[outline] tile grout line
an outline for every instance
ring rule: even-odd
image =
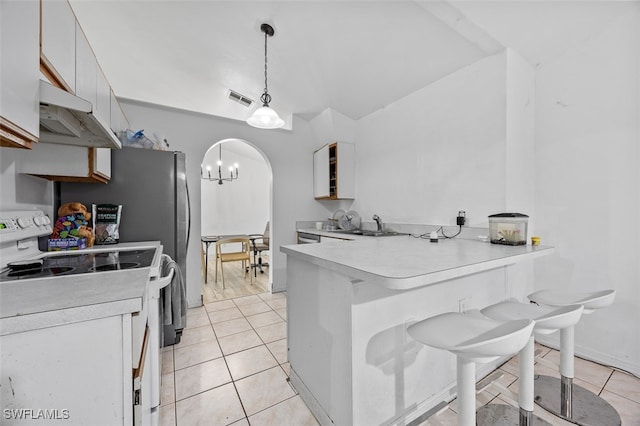
[[[173,404],[174,418],[174,422],[175,426],[177,426],[178,418],[177,411],[177,407],[176,394],[177,396],[176,382],[175,371],[176,373],[175,362],[175,348],[172,344],[171,351],[171,357],[173,380]]]
[[[241,310],[239,305],[235,302],[234,298],[230,299],[233,303],[234,307],[239,310],[244,320],[250,325],[250,329],[257,335],[260,340],[261,344],[255,347],[264,346],[276,362],[276,366],[252,374],[241,379],[243,379],[263,372],[275,367],[279,367],[281,371],[285,374],[287,383],[294,391],[294,395],[268,407],[263,408],[260,412],[267,410],[275,406],[298,396],[298,394],[291,386],[289,382],[288,375],[284,367],[284,363],[280,363],[273,351],[269,348],[268,343],[273,343],[282,340],[286,340],[286,337],[279,339],[267,343],[261,335],[257,331],[256,327],[248,320],[248,316],[257,315],[264,313],[274,313],[280,321],[264,325],[264,327],[282,322],[286,323],[286,321],[276,310],[268,301],[256,295],[260,299],[254,303],[264,303],[268,308],[268,310],[250,315],[247,315]],[[249,417],[236,385],[236,381],[232,376],[229,365],[227,361],[227,356],[223,351],[218,337],[213,326],[214,325],[205,306],[203,308],[203,314],[207,315],[207,322],[213,332],[215,340],[228,372],[235,391],[244,413],[244,418],[250,425]],[[176,369],[175,347],[171,347],[172,363],[172,374],[174,379],[173,388],[173,401],[174,425],[178,425],[177,407],[176,390],[177,392],[176,374],[179,370]],[[206,390],[184,398],[181,401],[210,390],[210,388]],[[189,345],[184,346],[184,348],[198,344],[203,342],[196,342]],[[248,348],[227,355],[231,355],[253,348]],[[211,388],[213,389],[217,388],[225,384]],[[195,365],[204,363],[205,361],[195,364]],[[241,418],[235,421],[241,421]],[[251,297],[249,296],[240,296],[243,297]],[[180,369],[182,370],[191,366]]]
[[[296,396],[298,394],[296,390],[290,385],[289,380],[289,376],[275,355],[268,346],[268,345],[260,335],[255,328],[252,323],[248,320],[246,315],[238,308],[242,313],[244,319],[248,322],[251,327],[252,331],[254,331],[262,343],[273,357],[277,363],[277,366],[281,368],[281,369],[287,377],[287,381],[294,391]],[[264,299],[260,298],[262,302],[268,305],[271,312],[275,313],[286,325],[286,321],[280,317],[280,316],[271,305],[268,304]],[[283,339],[279,339],[268,343],[273,343],[282,340],[286,339],[287,337]],[[258,372],[246,377],[248,377],[260,373]],[[265,326],[272,325],[273,324],[268,324]],[[269,369],[267,369],[262,371],[266,371]],[[259,313],[254,315],[261,314]],[[237,353],[242,351],[238,351]],[[265,311],[268,312],[270,311]],[[266,312],[261,312],[264,313]],[[277,323],[272,323],[275,324]],[[288,358],[287,361],[288,363]]]
[[[253,414],[254,415],[274,407],[286,401],[299,395],[296,390],[292,387],[287,373],[284,368],[275,355],[268,346],[267,342],[265,342],[251,322],[247,318],[247,316],[237,304],[234,299],[230,299],[235,302],[234,303],[239,311],[242,313],[243,317],[251,327],[251,329],[258,337],[263,344],[255,347],[264,346],[276,362],[281,371],[285,374],[286,378],[287,385],[291,388],[294,393],[294,395],[268,407],[266,407]],[[276,312],[274,308],[258,295],[260,302],[255,303],[263,303],[270,307],[268,311],[257,313],[252,315],[258,315],[263,313],[272,312],[276,314],[286,325],[286,321]],[[254,373],[248,376],[241,378],[243,379],[259,374],[274,368],[275,367],[273,367]],[[247,422],[250,424],[249,416],[246,416]],[[284,339],[279,339],[275,341],[283,340]],[[265,326],[271,325],[270,323]],[[243,352],[239,351],[235,353]],[[234,388],[235,386],[235,380],[234,382]],[[239,393],[238,396],[240,398]],[[244,410],[244,404],[243,407]],[[246,409],[245,412],[246,415]]]
[[[248,413],[247,415],[246,409],[243,403],[236,385],[236,382],[242,379],[235,380],[230,370],[227,360],[227,355],[225,355],[220,344],[219,339],[216,333],[210,318],[209,313],[205,307],[205,314],[207,315],[207,319],[215,337],[215,339],[228,372],[235,391],[244,413],[244,417],[250,424]],[[288,376],[286,372],[276,357],[273,353],[269,348],[267,344],[257,332],[254,326],[248,321],[247,317],[237,304],[235,303],[234,299],[228,299],[234,302],[235,308],[239,310],[243,316],[242,318],[246,320],[249,325],[251,326],[251,330],[254,331],[259,338],[262,344],[254,347],[254,348],[258,347],[263,346],[268,350],[270,355],[273,357],[277,364],[277,365],[266,370],[259,371],[242,378],[243,379],[250,377],[268,370],[275,367],[279,367],[288,378]],[[175,366],[175,351],[174,353],[173,361],[174,389],[174,405],[176,425],[177,426],[177,402],[175,395],[175,385],[176,387],[175,378],[176,369]],[[256,315],[267,312],[272,312],[276,314],[280,318],[281,318],[279,314],[273,309],[274,308],[261,298],[260,302],[255,303],[265,303],[269,307],[268,311],[258,313],[253,315]],[[296,392],[293,396],[261,410],[259,412],[269,409],[278,404],[294,397],[298,395]],[[212,390],[209,389],[181,399],[184,400],[194,396]],[[252,348],[248,348],[228,355],[232,355]],[[211,388],[214,389],[229,383],[230,382]],[[205,360],[198,365],[206,362]],[[192,345],[188,345],[184,347],[187,347]],[[227,309],[233,309],[232,307]],[[238,332],[233,334],[239,334]],[[282,338],[277,340],[283,340]],[[235,421],[243,420],[239,419]],[[286,323],[283,319],[282,321]],[[199,343],[194,343],[194,345]]]
[[[602,387],[598,393],[598,396],[601,396],[612,377],[614,372],[614,370],[612,369]]]
[[[244,420],[245,418],[249,424],[249,417],[242,399],[237,388],[236,384],[236,380],[234,380],[233,376],[230,369],[227,361],[227,357],[223,354],[222,358],[223,358],[226,367],[230,377],[234,390],[242,408],[244,415]],[[222,354],[222,348],[221,348],[218,340],[216,339],[220,348]],[[239,419],[235,421],[234,422],[242,420],[243,419]]]
[[[201,391],[180,400],[181,401],[185,400],[223,386],[228,384],[232,384],[241,406],[244,414],[244,418],[249,422],[247,413],[242,400],[239,394],[235,381],[231,372],[225,355],[220,344],[219,339],[207,312],[205,307],[205,312],[208,321],[215,338],[216,343],[220,351],[221,357],[229,374],[230,381],[219,385],[212,388]],[[175,368],[175,353],[174,355],[174,395],[175,405],[177,408],[177,402],[175,394],[175,374],[177,370]],[[206,360],[187,367],[182,368],[181,370],[197,365],[202,364],[212,360]],[[202,341],[191,345],[186,345],[185,347],[193,346],[199,343],[203,343]],[[237,422],[243,419],[241,417],[233,422]],[[178,421],[177,416],[177,409],[176,412],[176,426]]]
[[[619,393],[615,391],[607,389],[606,388],[613,376],[613,375],[616,371],[620,371],[623,374],[630,374],[630,376],[637,380],[640,379],[633,375],[634,374],[624,372],[624,370],[618,370],[613,367],[610,367],[614,370],[611,373],[611,374],[605,383],[605,384],[601,390],[597,395],[602,396],[602,394],[605,390],[610,393],[622,398],[632,403],[640,405],[640,401],[637,401]]]

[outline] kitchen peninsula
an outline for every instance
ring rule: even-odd
[[[281,251],[287,254],[288,341],[292,383],[321,424],[352,425],[406,424],[443,401],[452,400],[455,390],[455,357],[448,352],[426,347],[412,340],[406,333],[406,327],[416,321],[445,312],[484,307],[509,297],[524,298],[527,290],[519,283],[509,282],[510,270],[526,266],[531,259],[553,253],[553,247],[504,246],[471,239],[449,239],[430,244],[429,240],[402,235],[387,237],[357,237],[350,241],[323,239],[323,243],[281,246]],[[497,364],[478,366],[479,375],[488,374]]]

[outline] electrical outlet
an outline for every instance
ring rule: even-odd
[[[467,299],[465,298],[463,298],[459,300],[459,312],[461,313],[465,313],[467,309]]]
[[[456,224],[459,226],[464,226],[466,221],[466,212],[461,210],[461,211],[458,212],[458,215],[456,219]]]

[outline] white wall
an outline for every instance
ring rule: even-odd
[[[487,225],[487,215],[506,210],[505,160],[506,156],[506,53],[502,52],[466,67],[358,121],[356,143],[356,199],[353,206],[363,218],[370,219],[375,212],[386,222],[445,224],[454,225],[458,210],[465,210],[471,226]]]
[[[585,317],[577,328],[576,347],[577,354],[639,374],[640,370],[640,261],[640,206],[640,119],[640,19],[637,14],[627,16],[550,63],[535,69],[511,49],[472,64],[358,121],[356,141],[357,148],[356,197],[352,207],[366,219],[376,212],[387,222],[453,224],[457,210],[466,210],[470,225],[486,226],[486,215],[501,211],[518,211],[530,214],[530,234],[541,235],[543,243],[556,246],[556,254],[508,272],[510,281],[516,283],[514,294],[541,288],[581,290],[616,289],[619,295],[615,307]],[[554,337],[546,343],[554,344]]]
[[[529,236],[536,234],[534,209],[535,205],[534,179],[535,167],[534,163],[535,123],[535,71],[531,65],[514,50],[506,49],[506,116],[505,155],[505,211],[512,212],[521,212],[529,215],[528,232]],[[534,273],[534,261],[526,261],[506,268],[506,277],[509,284],[506,296],[522,299],[533,291]]]
[[[534,201],[533,175],[535,71],[516,51],[506,50],[461,69],[359,121],[357,137],[357,196],[353,206],[368,221],[375,212],[386,222],[420,223],[454,225],[458,210],[466,211],[469,226],[487,227],[487,215],[509,211],[533,215]],[[524,262],[506,269],[509,287],[505,289],[509,297],[523,298],[533,290],[533,262]],[[474,300],[467,300],[470,308],[480,308]]]
[[[218,149],[222,144],[223,177],[228,177],[227,167],[235,162],[239,163],[239,178],[231,182],[225,182],[220,186],[217,181],[201,180],[201,234],[206,235],[262,234],[269,219],[270,207],[271,172],[266,161],[260,153],[243,141],[235,139],[214,144],[208,151],[203,160],[203,164],[209,164],[213,166],[212,173],[217,171]],[[239,145],[245,145],[244,149],[238,150],[234,149]],[[254,155],[244,155],[247,150],[249,154],[253,151]],[[206,176],[206,166],[204,172]]]
[[[357,194],[353,207],[368,221],[375,212],[386,222],[415,223],[454,225],[458,210],[466,210],[468,225],[487,227],[487,215],[510,211],[533,215],[534,201],[533,172],[535,71],[517,52],[506,50],[466,67],[358,121],[357,146]],[[523,298],[533,290],[533,262],[524,262],[506,269],[509,286],[505,290],[509,297]],[[468,300],[469,308],[481,308],[476,301]]]
[[[192,195],[201,193],[200,163],[205,153],[214,142],[231,138],[242,139],[252,144],[268,159],[273,174],[272,246],[270,262],[273,291],[286,290],[286,257],[279,250],[280,245],[296,243],[295,220],[313,220],[321,214],[320,206],[313,199],[312,177],[314,142],[307,122],[294,118],[294,131],[255,129],[245,123],[207,115],[191,113],[159,106],[123,101],[123,106],[133,129],[145,128],[148,132],[157,131],[168,139],[171,149],[186,152],[187,179]],[[187,261],[187,296],[190,307],[200,304],[200,287],[201,267],[200,263],[201,201],[199,196],[192,196],[192,228]]]
[[[536,141],[535,162],[536,222],[543,242],[556,246],[556,255],[537,261],[535,271],[536,289],[551,288],[585,291],[613,288],[618,292],[614,307],[599,311],[583,318],[576,328],[576,353],[640,374],[640,205],[640,12],[622,17],[606,29],[566,52],[551,63],[543,64],[536,72]]]

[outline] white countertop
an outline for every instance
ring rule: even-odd
[[[286,254],[358,279],[373,281],[392,289],[405,290],[504,266],[528,259],[551,254],[554,248],[546,246],[533,247],[529,245],[517,246],[498,245],[478,240],[456,238],[450,239],[440,239],[438,243],[432,243],[427,239],[415,238],[408,235],[377,237],[337,234],[338,238],[353,239],[349,241],[326,238],[319,244],[306,244],[281,246],[281,251]],[[328,231],[306,230],[301,231],[334,237],[335,233]]]
[[[47,278],[10,281],[0,283],[0,335],[69,323],[141,311],[148,281],[153,267],[142,268],[96,273],[69,275]],[[120,249],[135,249],[157,247],[161,244],[157,241],[128,243],[106,246],[97,246],[82,252]]]

